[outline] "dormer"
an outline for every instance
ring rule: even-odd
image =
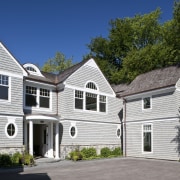
[[[39,76],[44,77],[38,67],[33,64],[29,63],[24,64],[23,67],[30,73],[28,74]]]

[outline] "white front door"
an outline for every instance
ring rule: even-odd
[[[43,146],[42,149],[42,153],[44,157],[48,157],[48,126],[47,125],[43,125],[42,130],[42,142]]]

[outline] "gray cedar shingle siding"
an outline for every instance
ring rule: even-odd
[[[158,69],[142,74],[138,76],[124,89],[124,86],[120,85],[114,87],[115,91],[116,91],[118,96],[122,97],[148,91],[158,89],[167,87],[175,85],[180,77],[180,67],[178,66],[170,66],[170,67]]]

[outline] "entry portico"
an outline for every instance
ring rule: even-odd
[[[27,115],[25,120],[24,129],[24,139],[26,148],[28,148],[31,155],[40,155],[45,157],[59,159],[59,120],[57,117],[44,115]]]

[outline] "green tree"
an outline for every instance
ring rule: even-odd
[[[129,83],[138,75],[154,69],[164,67],[175,64],[180,63],[180,1],[174,3],[173,19],[164,23],[160,23],[160,19],[161,13],[160,9],[153,11],[148,14],[140,15],[138,14],[131,18],[128,17],[123,19],[119,18],[109,21],[110,28],[109,29],[109,34],[107,38],[99,37],[93,38],[88,46],[90,50],[90,55],[92,55],[109,81],[116,84],[123,83]]]
[[[42,71],[47,72],[59,73],[72,66],[73,65],[72,60],[73,59],[66,59],[65,55],[63,53],[59,52],[58,51],[55,55],[55,57],[53,58],[48,59],[45,63],[42,68]]]

